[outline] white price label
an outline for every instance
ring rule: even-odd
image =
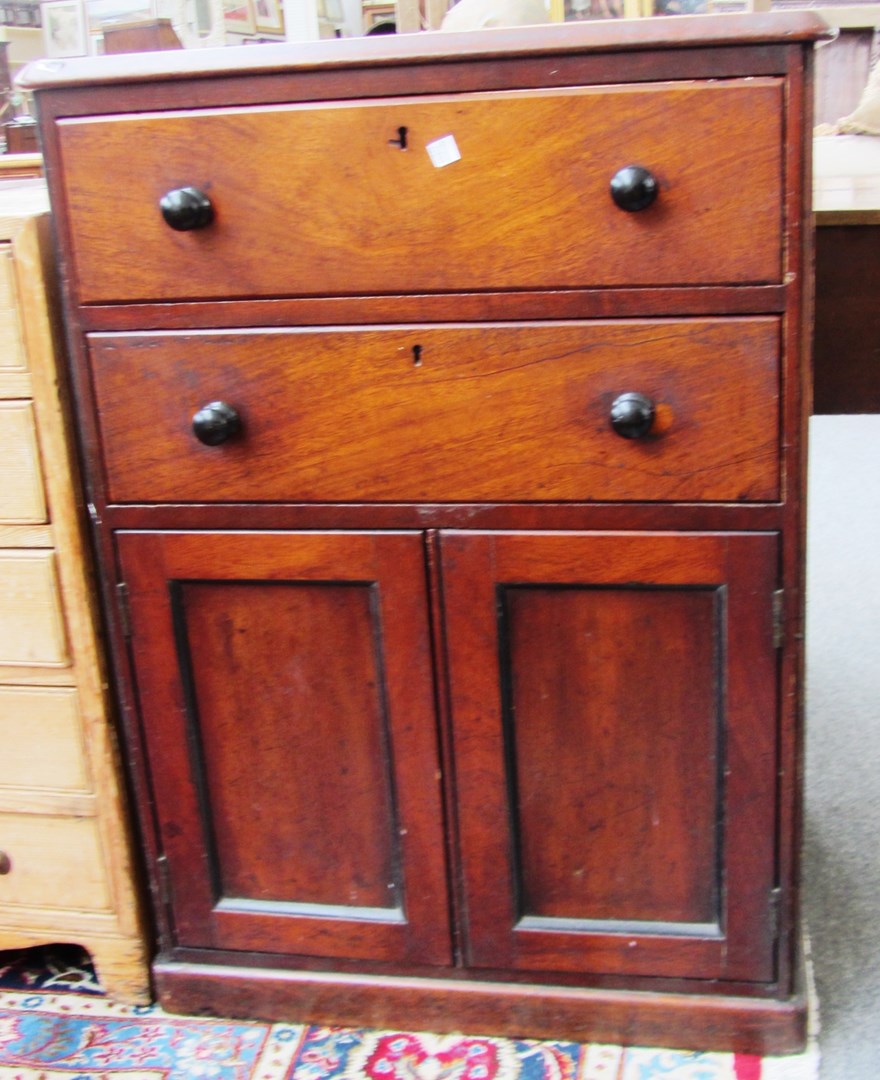
[[[453,135],[448,135],[427,143],[426,149],[435,168],[441,168],[460,160],[461,154]]]

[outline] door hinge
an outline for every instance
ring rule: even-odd
[[[166,907],[171,907],[171,887],[169,867],[167,856],[163,854],[158,856],[156,860],[157,872],[157,882],[159,893],[159,900],[161,904]]]
[[[773,592],[772,597],[773,646],[777,649],[781,648],[784,644],[784,589],[778,589]]]
[[[132,631],[128,585],[124,582],[119,582],[116,586],[117,600],[120,618],[122,632],[124,637],[129,638],[132,636]]]
[[[769,894],[768,915],[771,936],[774,940],[779,937],[780,931],[780,924],[782,889],[777,886],[771,889]]]

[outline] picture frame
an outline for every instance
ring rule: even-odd
[[[590,21],[623,17],[625,13],[625,5],[624,0],[564,0],[564,21]]]
[[[93,37],[102,33],[104,27],[109,25],[155,19],[157,15],[155,0],[85,0],[84,6],[89,34]]]
[[[342,0],[315,0],[315,4],[316,10],[319,20],[330,22],[341,23],[344,18],[344,14]]]
[[[41,10],[43,25],[43,40],[45,55],[50,58],[62,58],[88,55],[89,50],[88,33],[85,5],[83,0],[49,0],[41,5]]]
[[[253,0],[223,0],[224,20],[225,29],[230,32],[245,35],[253,35],[256,31],[256,23]]]
[[[155,0],[157,17],[170,19],[185,49],[212,45],[223,46],[226,40],[223,5],[221,0]]]
[[[283,4],[282,0],[253,0],[255,15],[256,32],[265,33],[285,35]]]
[[[383,3],[372,2],[363,4],[363,32],[366,34],[376,26],[386,22],[396,22],[396,3]]]

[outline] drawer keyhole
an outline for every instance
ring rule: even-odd
[[[408,129],[404,125],[397,128],[398,138],[389,140],[389,144],[398,146],[402,150],[406,150],[408,142]]]
[[[12,866],[11,860],[8,854],[4,851],[0,851],[0,876],[10,873]]]

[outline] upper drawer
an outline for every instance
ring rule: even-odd
[[[490,502],[571,500],[765,500],[779,493],[779,323],[770,317],[309,330],[92,335],[90,350],[110,502],[290,501],[295,502]],[[641,438],[620,437],[610,426],[610,410],[619,397],[635,391],[654,402],[653,428]],[[220,445],[204,445],[193,435],[192,415],[214,401],[225,401],[240,417],[241,429]]]
[[[783,84],[776,78],[486,93],[372,101],[188,111],[62,120],[58,126],[80,301],[98,302],[613,286],[772,282],[781,278]],[[214,221],[192,231],[177,231],[165,223],[158,204],[163,195],[191,186],[210,198]],[[610,197],[610,180],[629,164],[649,169],[660,188],[655,203],[640,211],[621,210]]]

